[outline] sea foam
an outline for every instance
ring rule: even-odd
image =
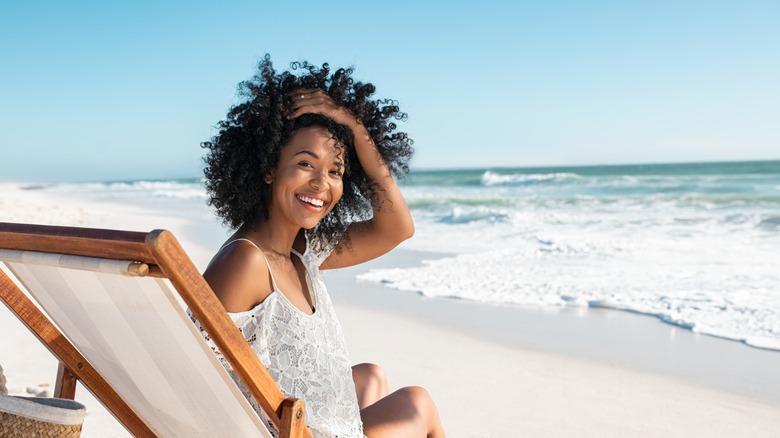
[[[418,229],[414,239],[405,244],[406,248],[450,254],[409,269],[374,270],[360,276],[362,280],[377,281],[394,288],[413,291],[429,297],[466,299],[486,303],[540,307],[602,307],[650,315],[664,322],[705,334],[740,341],[755,347],[780,350],[780,270],[776,269],[780,250],[780,199],[776,192],[780,163],[773,167],[762,166],[760,172],[723,166],[647,168],[562,169],[533,173],[520,170],[482,171],[482,185],[452,183],[458,177],[450,170],[447,185],[433,185],[434,178],[421,178],[426,183],[403,186],[404,195],[410,202]],[[473,173],[464,172],[462,181],[473,180]]]

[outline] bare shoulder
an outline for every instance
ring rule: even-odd
[[[219,252],[210,263],[203,275],[228,312],[237,312],[249,310],[261,302],[271,293],[272,289],[268,267],[264,256],[261,251],[249,243],[240,241],[231,244]]]

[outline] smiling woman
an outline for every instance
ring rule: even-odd
[[[256,76],[239,87],[247,100],[235,106],[219,126],[219,133],[203,146],[208,149],[205,173],[209,202],[226,223],[236,230],[214,257],[203,274],[228,312],[285,394],[305,400],[307,407],[307,426],[316,437],[409,436],[444,436],[437,409],[425,389],[410,386],[389,394],[382,368],[373,364],[350,365],[346,344],[319,270],[356,265],[383,255],[413,234],[414,226],[409,209],[393,176],[408,171],[412,140],[390,120],[406,118],[394,102],[371,99],[375,86],[352,80],[352,69],[338,69],[331,75],[327,63],[320,68],[304,63],[293,63],[293,70],[301,69],[304,74],[276,73],[266,55]],[[229,365],[212,346],[229,371]],[[263,416],[261,407],[252,405]]]
[[[346,165],[343,198],[313,231],[324,248],[342,242],[347,225],[357,218],[365,219],[375,207],[382,208],[380,196],[381,186],[361,167],[354,144],[356,132],[375,145],[374,150],[386,171],[398,177],[408,172],[408,163],[412,155],[412,141],[406,133],[397,131],[395,120],[405,120],[406,116],[392,100],[371,99],[376,89],[373,84],[356,81],[352,78],[353,69],[338,69],[332,73],[327,63],[320,68],[304,62],[292,63],[292,70],[277,74],[267,55],[260,64],[258,73],[251,79],[240,84],[239,93],[245,100],[232,108],[225,119],[218,124],[219,132],[211,141],[204,142],[203,147],[209,150],[205,160],[206,187],[209,193],[209,202],[226,224],[236,229],[245,225],[253,225],[268,219],[271,191],[265,180],[275,169],[283,146],[287,144],[296,130],[312,126],[324,127],[338,143],[345,145],[342,160]]]

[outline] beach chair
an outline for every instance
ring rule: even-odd
[[[230,318],[206,282],[170,232],[160,229],[147,233],[80,228],[0,223],[0,259],[7,269],[0,269],[0,297],[11,311],[26,325],[60,362],[54,397],[74,399],[77,379],[135,436],[192,437],[238,437],[271,436],[265,423],[250,406],[184,310],[186,305],[261,406],[282,437],[311,437],[304,423],[304,401],[285,397]]]

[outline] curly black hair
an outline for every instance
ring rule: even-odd
[[[365,126],[391,172],[399,179],[409,172],[408,163],[413,153],[412,140],[406,133],[396,131],[397,125],[392,120],[406,121],[407,115],[400,110],[396,101],[385,99],[372,99],[375,89],[374,85],[353,80],[353,68],[339,68],[332,73],[327,62],[320,67],[304,61],[291,63],[291,71],[275,72],[270,58],[267,53],[259,64],[257,73],[250,79],[239,84],[239,96],[244,99],[229,110],[226,118],[217,125],[219,131],[212,139],[201,144],[208,151],[204,159],[205,186],[209,196],[207,203],[216,208],[216,215],[234,230],[244,226],[254,226],[268,220],[271,189],[263,180],[277,167],[281,151],[296,130],[310,126],[319,126],[328,130],[345,151],[345,172],[343,176],[343,196],[333,209],[309,234],[320,248],[332,247],[344,237],[344,232],[350,223],[371,217],[373,206],[379,207],[379,186],[366,175],[360,164],[355,151],[351,129],[321,115],[305,114],[294,119],[288,119],[292,106],[292,92],[298,88],[322,89],[338,103],[350,110]]]

